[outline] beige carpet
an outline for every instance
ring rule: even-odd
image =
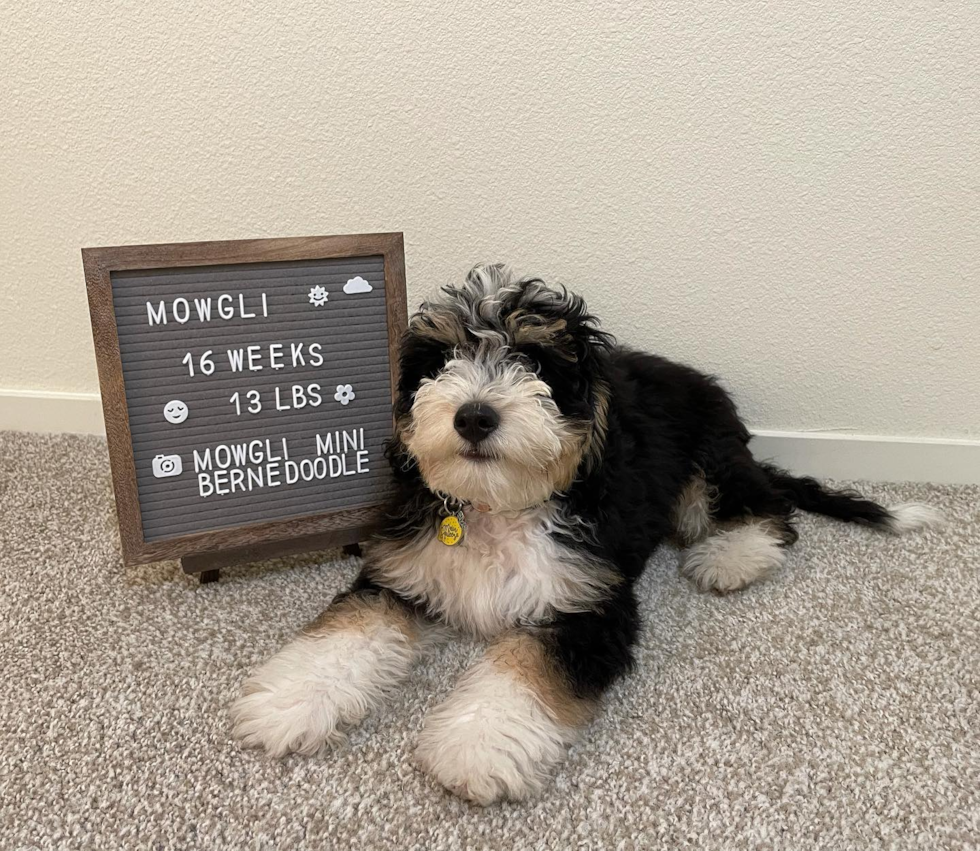
[[[446,692],[477,646],[454,644],[427,663],[389,709],[356,732],[347,747],[326,757],[271,762],[232,743],[225,708],[248,670],[325,605],[352,578],[357,562],[332,555],[227,571],[218,585],[199,587],[170,563],[130,570],[121,566],[104,444],[97,439],[0,434],[0,671],[0,849],[407,849],[896,848],[976,848],[980,832],[980,489],[925,486],[867,486],[882,501],[926,500],[949,511],[949,530],[899,540],[808,517],[786,569],[764,584],[728,598],[699,593],[676,573],[676,553],[665,551],[653,560],[641,588],[646,618],[637,675],[614,690],[602,715],[541,800],[482,810],[449,797],[413,768],[410,753],[426,708]]]

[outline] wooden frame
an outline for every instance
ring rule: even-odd
[[[379,505],[184,535],[161,541],[146,542],[143,536],[136,471],[110,275],[117,271],[195,266],[358,257],[383,255],[392,402],[398,385],[398,348],[407,320],[403,234],[399,233],[370,234],[161,244],[81,249],[88,296],[124,563],[138,564],[183,556],[187,572],[214,571],[218,566],[259,556],[266,558],[283,553],[353,544],[367,537],[379,519],[383,508]]]

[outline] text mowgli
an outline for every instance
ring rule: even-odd
[[[277,440],[266,439],[218,445],[213,449],[193,450],[194,469],[197,476],[199,495],[205,497],[252,491],[259,488],[287,486],[302,482],[357,475],[368,472],[368,452],[364,447],[364,428],[315,434],[315,455],[297,461],[290,457],[289,439],[284,437]]]

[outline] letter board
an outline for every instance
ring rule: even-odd
[[[391,480],[383,449],[392,431],[392,391],[396,384],[397,344],[406,323],[403,247],[399,234],[87,249],[83,251],[125,561],[135,563],[324,533],[362,532],[377,520]]]

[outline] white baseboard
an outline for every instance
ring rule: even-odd
[[[836,479],[861,479],[875,481],[912,481],[951,484],[980,484],[980,441],[948,439],[842,435],[838,434],[758,430],[752,443],[753,453],[760,459],[769,460],[796,473]],[[59,433],[104,434],[104,424],[99,394],[63,393],[11,390],[0,390],[0,430]]]
[[[755,456],[761,460],[770,460],[794,473],[811,475],[820,478],[926,482],[949,484],[980,484],[980,441],[952,439],[888,437],[757,430],[751,445]]]
[[[105,434],[101,400],[99,394],[49,392],[0,389],[0,430],[53,433]]]

